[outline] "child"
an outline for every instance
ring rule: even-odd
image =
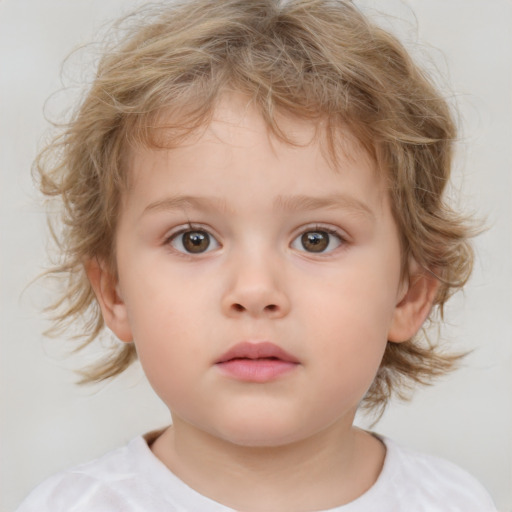
[[[415,336],[433,308],[441,310],[451,293],[465,285],[472,263],[468,226],[443,202],[455,132],[448,106],[394,38],[365,19],[351,3],[325,0],[193,0],[162,8],[103,58],[90,91],[64,134],[42,154],[38,162],[43,193],[62,198],[64,229],[59,239],[66,259],[54,272],[69,279],[65,297],[58,304],[57,328],[93,315],[83,328],[91,342],[106,325],[121,340],[119,352],[88,372],[86,380],[97,381],[119,374],[138,356],[151,385],[171,411],[173,426],[140,438],[98,460],[50,478],[28,497],[18,511],[294,511],[337,510],[342,511],[495,510],[487,492],[470,476],[448,462],[404,450],[390,440],[352,426],[358,407],[381,410],[393,394],[401,396],[411,383],[424,383],[452,369],[458,359],[423,343]]]

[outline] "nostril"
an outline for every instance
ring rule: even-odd
[[[246,306],[245,308],[242,304],[236,303],[235,303],[230,307],[237,312],[242,312],[246,311]],[[278,306],[274,304],[270,304],[264,307],[264,311],[270,312],[274,312],[279,310]]]

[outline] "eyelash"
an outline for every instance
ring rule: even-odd
[[[295,235],[290,244],[290,247],[307,254],[320,255],[329,254],[347,243],[346,237],[337,230],[330,227],[319,225],[304,227]],[[177,253],[188,256],[198,256],[205,254],[222,246],[215,235],[211,234],[211,229],[189,223],[188,225],[174,232],[165,238],[164,245],[170,245]],[[195,252],[188,250],[184,245],[183,235],[187,233],[195,233],[200,234],[204,233],[208,238],[206,247],[202,250]],[[313,250],[308,251],[304,246],[304,235],[309,234],[318,234],[325,233],[328,235],[327,244],[323,249],[322,244],[325,240],[310,238],[313,245],[319,244],[320,250],[317,251]],[[337,238],[336,247],[328,249],[333,242],[332,237]],[[198,237],[197,248],[204,238]],[[182,248],[176,247],[175,242],[178,241]],[[301,248],[297,247],[296,244],[302,244]],[[213,248],[211,247],[213,241]]]
[[[339,248],[347,244],[347,238],[339,230],[326,226],[317,224],[315,225],[306,227],[301,229],[293,239],[290,245],[293,248],[295,242],[301,243],[304,242],[303,237],[309,233],[327,233],[329,236],[326,249],[328,249],[332,242],[331,236],[337,239],[337,246],[328,250],[312,251],[308,251],[303,248],[302,249],[296,248],[296,249],[309,255],[325,256],[335,251]]]
[[[173,247],[176,252],[182,255],[191,256],[199,256],[211,251],[212,249],[209,250],[213,240],[215,246],[214,249],[221,247],[220,243],[214,235],[212,234],[210,229],[205,227],[189,223],[186,227],[183,227],[177,231],[174,232],[165,238],[164,245]],[[187,251],[183,245],[183,240],[181,237],[187,233],[205,233],[208,237],[208,244],[204,250],[196,253],[192,251]],[[176,247],[173,242],[179,241],[181,240],[182,249]]]

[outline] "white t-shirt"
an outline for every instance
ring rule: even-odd
[[[136,438],[124,447],[111,452],[101,458],[55,475],[44,482],[31,493],[16,512],[231,512],[235,511],[198,493],[175,476],[151,451],[143,436]],[[452,463],[438,458],[408,451],[386,438],[381,438],[387,449],[384,465],[377,481],[368,491],[351,503],[332,509],[328,512],[497,512],[488,494],[474,478]]]

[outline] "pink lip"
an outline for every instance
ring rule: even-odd
[[[223,374],[240,381],[263,383],[273,380],[293,370],[299,365],[299,361],[294,357],[273,343],[267,342],[249,343],[251,342],[243,342],[234,346],[221,356],[216,364]]]

